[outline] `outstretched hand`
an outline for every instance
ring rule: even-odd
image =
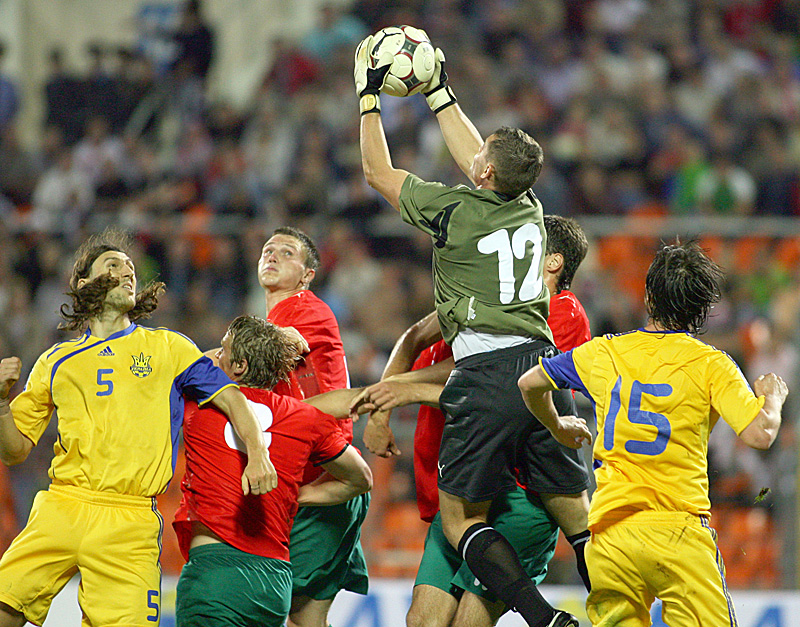
[[[356,49],[355,55],[354,78],[358,98],[371,94],[377,96],[383,86],[393,61],[393,54],[387,50],[382,50],[372,68],[370,62],[370,54],[375,44],[374,36],[370,35],[363,40]]]
[[[362,413],[375,410],[388,411],[397,407],[408,404],[412,400],[409,395],[414,393],[409,384],[388,379],[366,387],[351,402],[350,412],[352,416],[357,409]]]

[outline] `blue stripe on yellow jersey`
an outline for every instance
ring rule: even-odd
[[[763,398],[756,397],[736,364],[727,354],[685,333],[639,331],[598,337],[564,354],[540,362],[556,387],[576,389],[587,396],[594,405],[598,432],[593,451],[597,489],[592,499],[589,517],[590,528],[598,524],[608,512],[619,509],[684,511],[700,515],[709,515],[707,455],[709,433],[720,416],[739,434],[756,416],[763,405]]]
[[[133,325],[102,340],[88,331],[79,338],[57,344],[41,355],[34,365],[23,392],[12,403],[14,420],[21,432],[36,444],[56,411],[58,418],[58,437],[49,474],[54,483],[71,485],[95,491],[150,497],[165,491],[174,469],[182,420],[184,395],[203,403],[234,383],[186,337],[168,329],[154,329]]]

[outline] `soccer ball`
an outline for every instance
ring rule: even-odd
[[[382,91],[393,96],[407,96],[420,92],[433,75],[435,67],[435,51],[425,32],[412,26],[403,25],[383,28],[375,34],[369,60],[370,66],[374,68],[381,53],[387,50],[393,54],[394,58],[385,82]]]

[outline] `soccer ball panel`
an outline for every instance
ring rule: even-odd
[[[392,64],[382,91],[390,95],[399,96],[406,96],[419,92],[432,77],[435,66],[435,54],[434,49],[424,32],[411,26],[393,26],[382,29],[375,34],[374,41],[370,56],[370,63],[374,66],[381,53],[388,50],[394,57]]]

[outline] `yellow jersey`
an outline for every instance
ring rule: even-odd
[[[172,476],[178,449],[178,439],[183,417],[184,394],[200,403],[207,402],[223,389],[235,384],[201,352],[191,340],[176,332],[162,328],[153,329],[131,324],[128,328],[103,339],[93,336],[89,330],[79,338],[57,344],[41,355],[34,365],[24,389],[11,403],[15,423],[20,431],[36,445],[55,410],[58,417],[58,435],[49,474],[53,484],[71,485],[94,491],[151,497],[164,491]]]
[[[756,397],[737,365],[727,354],[684,332],[653,332],[639,330],[626,333],[598,337],[566,353],[541,361],[541,365],[556,387],[577,389],[593,402],[597,423],[597,436],[593,451],[597,489],[592,498],[589,516],[590,530],[614,510],[653,510],[686,512],[698,515],[710,515],[710,502],[708,494],[707,454],[709,434],[720,416],[739,434],[759,413],[765,399]]]

